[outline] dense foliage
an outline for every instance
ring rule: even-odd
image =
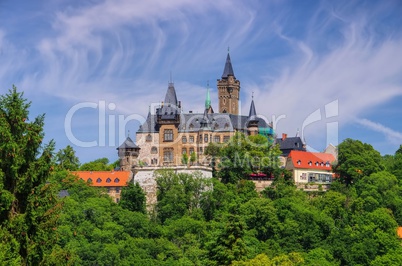
[[[158,190],[156,207],[146,210],[144,193],[138,184],[131,184],[123,190],[119,204],[114,203],[107,195],[106,190],[91,187],[68,172],[79,168],[79,161],[71,147],[62,150],[52,159],[52,144],[45,146],[41,149],[43,116],[29,123],[27,110],[29,106],[15,89],[0,99],[0,229],[0,265],[9,265],[215,265],[402,265],[402,245],[396,234],[396,227],[402,224],[402,194],[401,179],[402,146],[395,154],[382,157],[370,145],[348,139],[339,145],[339,159],[335,167],[339,178],[327,192],[306,192],[298,190],[287,173],[278,169],[275,163],[277,148],[259,136],[248,139],[243,135],[237,134],[233,141],[222,147],[209,147],[209,154],[216,159],[217,178],[205,179],[198,174],[178,174],[171,171],[158,172],[156,176]],[[257,171],[269,173],[276,177],[271,186],[260,193],[256,192],[254,183],[244,178],[250,173]],[[109,161],[99,159],[81,166],[82,170],[110,169]],[[236,160],[241,159],[241,168],[226,158]],[[68,192],[55,197],[54,191]],[[264,164],[263,157],[270,158]]]

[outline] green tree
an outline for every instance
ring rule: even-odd
[[[194,153],[196,152],[192,152],[190,155],[190,162],[192,165],[196,162],[197,158],[196,154]]]
[[[189,160],[187,153],[184,153],[182,156],[182,164],[187,165]]]
[[[134,211],[144,213],[146,212],[146,197],[145,193],[140,186],[138,182],[134,183],[130,182],[127,186],[122,189],[119,204],[122,208],[130,210],[130,211]]]
[[[23,264],[37,265],[42,262],[45,255],[51,251],[56,239],[54,232],[57,221],[57,216],[61,207],[55,194],[54,186],[46,183],[51,171],[54,146],[53,141],[46,145],[42,146],[44,135],[43,129],[44,123],[44,115],[37,116],[33,121],[29,121],[29,112],[30,102],[23,98],[23,93],[17,92],[15,85],[7,94],[0,96],[0,225],[2,233],[0,243],[11,243],[6,245],[12,249],[5,263],[19,261]]]
[[[75,171],[79,169],[80,163],[78,158],[75,153],[74,149],[69,145],[65,148],[60,150],[59,151],[56,155],[56,161],[58,168],[66,170]]]
[[[271,143],[270,140],[265,137],[260,135],[252,136],[247,136],[243,133],[237,132],[230,140],[229,142],[224,144],[220,149],[218,155],[216,155],[217,151],[212,144],[207,150],[207,154],[214,157],[217,156],[219,161],[217,175],[224,183],[237,183],[239,180],[247,178],[252,172],[261,172],[270,173],[279,167],[278,157],[280,153],[279,148]]]
[[[370,174],[384,170],[385,168],[382,162],[382,158],[379,152],[374,149],[370,144],[363,143],[359,140],[347,139],[338,145],[338,159],[337,163],[333,167],[334,172],[338,175],[341,181],[348,186],[356,182],[364,176],[369,176]]]
[[[79,170],[84,171],[110,171],[114,169],[114,165],[113,164],[109,164],[109,159],[105,158],[101,158],[90,162],[82,164]]]

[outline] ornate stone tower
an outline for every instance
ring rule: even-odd
[[[219,103],[219,113],[228,113],[238,115],[239,111],[239,105],[240,85],[240,81],[235,78],[233,69],[229,53],[228,53],[223,73],[221,79],[217,79],[217,84]]]

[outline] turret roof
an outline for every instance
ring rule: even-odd
[[[227,79],[229,75],[233,76],[234,78],[234,73],[230,57],[229,53],[228,52],[227,57],[223,73],[222,75],[222,79]]]

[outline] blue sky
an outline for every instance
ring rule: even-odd
[[[72,144],[82,163],[106,156],[113,162],[117,157],[116,148],[130,130],[132,136],[148,112],[149,106],[163,100],[171,72],[179,99],[185,111],[203,111],[207,82],[210,82],[212,105],[217,110],[216,81],[222,74],[229,45],[235,75],[241,82],[241,112],[247,115],[253,91],[257,113],[274,122],[278,136],[284,133],[294,137],[298,129],[311,150],[323,150],[328,143],[337,143],[348,137],[372,144],[381,154],[393,154],[402,142],[402,2],[398,0],[378,1],[288,1],[284,0],[256,1],[211,1],[164,0],[156,1],[111,0],[78,1],[64,0],[33,1],[1,0],[0,7],[0,94],[6,93],[14,83],[32,103],[31,119],[38,114],[46,113],[46,140],[55,139],[58,149]],[[129,122],[119,122],[119,117]]]

